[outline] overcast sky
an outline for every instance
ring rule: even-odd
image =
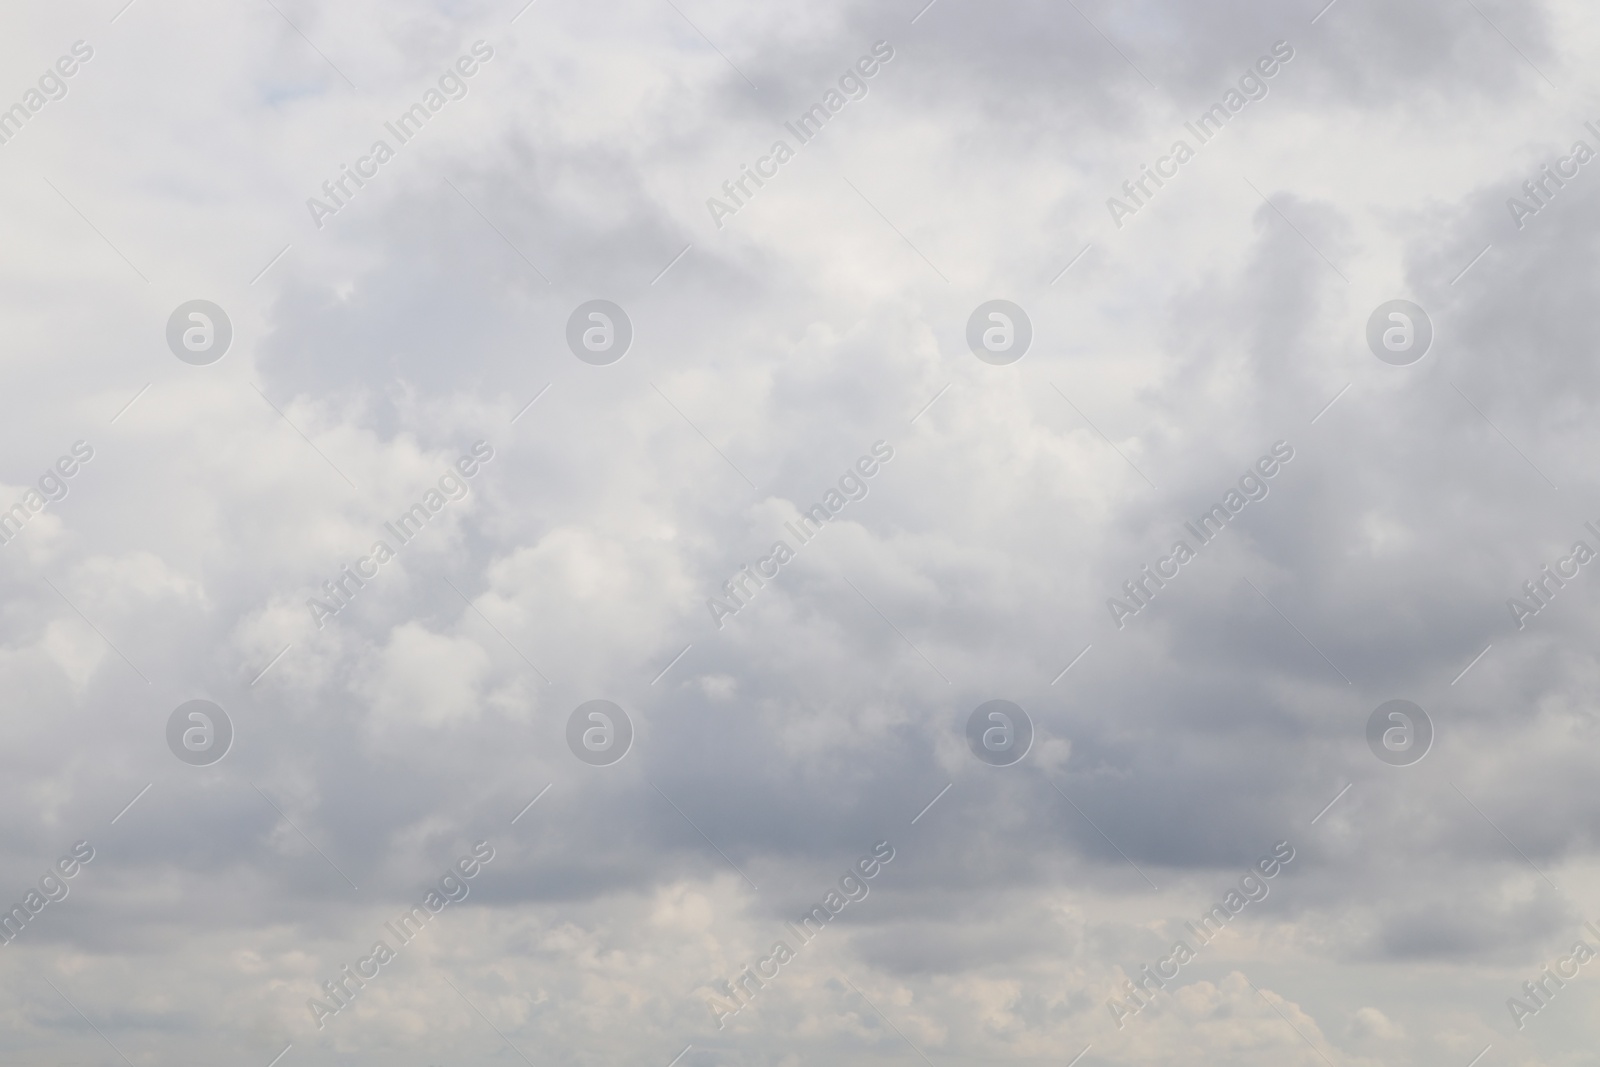
[[[1590,1065],[1600,953],[1600,794],[1596,788],[1600,519],[1592,290],[1600,269],[1600,21],[1579,1],[825,0],[821,3],[79,0],[9,7],[0,36],[0,353],[0,1052],[6,1065],[291,1067],[971,1065]],[[1208,944],[1188,928],[1217,904],[1229,920]],[[791,926],[817,907],[830,921],[809,943]]]

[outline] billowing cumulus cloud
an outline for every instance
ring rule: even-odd
[[[115,1],[21,12],[0,44],[5,416],[0,422],[0,802],[0,1058],[9,1063],[801,1065],[1023,1060],[1082,1064],[1581,1064],[1600,971],[1592,588],[1600,546],[1589,331],[1600,129],[1587,84],[1600,27],[1583,5],[1153,2],[735,5],[718,0],[222,6]]]

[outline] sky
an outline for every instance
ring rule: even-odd
[[[468,2],[75,0],[10,8],[0,40],[0,692],[0,1061],[25,1067],[223,1063],[247,1067],[692,1067],[1132,1065],[1565,1067],[1590,1064],[1600,1002],[1600,801],[1596,789],[1600,512],[1590,287],[1600,270],[1600,21],[1577,1],[950,0],[759,5],[707,0]]]

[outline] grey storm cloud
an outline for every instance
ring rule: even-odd
[[[1010,1059],[1081,1064],[1575,1062],[1596,997],[1582,973],[1522,1014],[1506,1005],[1586,934],[1595,850],[1592,555],[1600,559],[1588,318],[1600,113],[1587,109],[1596,20],[1579,4],[1065,2],[737,5],[719,1],[211,6],[116,3],[19,13],[0,53],[5,196],[7,385],[0,428],[0,800],[0,1055],[8,1064],[254,1062],[266,1067],[531,1061],[696,1067]],[[94,50],[58,95],[29,89],[77,41]],[[95,854],[69,877],[55,864],[82,843]],[[1379,706],[1416,708],[1426,721],[1372,720]]]

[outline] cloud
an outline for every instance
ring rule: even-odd
[[[80,38],[96,57],[6,144],[4,501],[15,501],[77,439],[96,454],[0,551],[0,801],[0,906],[80,839],[99,856],[1,955],[7,1063],[93,1059],[108,1041],[135,1063],[251,1055],[358,1064],[536,1057],[555,1063],[774,1063],[1069,1057],[1088,1064],[1461,1062],[1512,1039],[1503,1001],[1576,937],[1595,871],[1590,574],[1569,575],[1521,629],[1506,606],[1591,533],[1589,286],[1596,251],[1587,165],[1518,228],[1505,203],[1584,138],[1583,75],[1600,35],[1581,4],[1426,6],[1131,3],[742,6],[710,1],[601,7],[473,3],[34,11],[0,47],[5,69],[35,72]],[[498,856],[406,953],[319,1030],[305,1004],[477,840]],[[1119,1029],[1106,1006],[1277,841],[1298,851],[1270,891]],[[722,1030],[705,1005],[880,841],[894,862]],[[494,58],[319,229],[305,204],[480,39]],[[1119,229],[1106,205],[1279,40],[1295,57]],[[718,229],[705,205],[881,40],[895,56]],[[880,440],[895,457],[719,629],[708,606]],[[1280,441],[1295,457],[1120,628],[1107,607]],[[495,456],[319,628],[308,607],[480,440]],[[1427,758],[1403,768],[1375,760],[1364,733],[1374,707],[1399,697],[1423,706],[1436,730]],[[190,698],[224,706],[237,734],[225,760],[195,768],[168,751],[166,718]],[[965,730],[972,709],[993,698],[1022,705],[1035,729],[1027,758],[999,768],[974,758]],[[201,297],[227,309],[232,347],[206,367],[175,360],[163,334],[173,307]],[[1366,349],[1368,316],[1394,298],[1420,303],[1435,329],[1426,357],[1399,368]],[[567,717],[593,698],[621,705],[635,729],[626,757],[596,768],[567,750]],[[596,367],[567,350],[567,317],[594,298],[623,306],[634,331],[624,358]],[[994,298],[1026,309],[1033,347],[1008,367],[973,358],[966,318]],[[1547,1058],[1582,1040],[1582,979],[1528,1023]]]

